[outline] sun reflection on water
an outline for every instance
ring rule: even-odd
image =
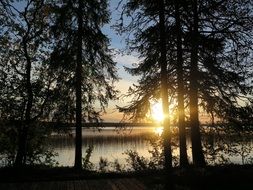
[[[163,132],[163,127],[158,127],[154,128],[154,133],[158,135],[159,136],[161,136]]]

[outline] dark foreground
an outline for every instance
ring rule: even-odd
[[[140,181],[133,178],[125,178],[121,179],[91,179],[87,180],[55,181],[40,182],[8,183],[4,183],[0,184],[0,189],[3,190],[124,190],[128,189],[135,190],[142,190],[146,189],[144,185]]]
[[[230,166],[219,166],[195,169],[195,168],[181,169],[177,168],[172,171],[170,175],[166,174],[162,171],[147,171],[128,173],[101,173],[82,171],[77,172],[71,168],[39,169],[30,168],[16,170],[18,169],[10,168],[0,169],[0,190],[14,190],[18,189],[23,190],[97,190],[133,190],[152,189],[156,190],[160,189],[189,190],[224,190],[226,189],[231,190],[235,189],[242,190],[249,190],[253,189],[253,165],[242,166],[232,165]]]

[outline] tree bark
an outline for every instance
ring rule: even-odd
[[[27,50],[27,42],[26,37],[24,37],[23,42],[23,47],[24,53],[26,60],[27,64],[26,65],[26,75],[25,73],[26,80],[27,100],[25,112],[25,121],[21,123],[21,124],[19,131],[18,142],[18,146],[17,155],[16,156],[14,165],[17,167],[19,167],[25,165],[26,163],[27,145],[28,131],[30,127],[31,119],[31,111],[33,104],[33,93],[31,81],[31,60]]]
[[[82,89],[81,91],[82,85],[82,45],[83,19],[83,12],[82,14],[83,6],[83,2],[84,1],[80,0],[78,2],[79,5],[78,10],[78,37],[77,48],[76,77],[76,126],[75,151],[75,163],[74,167],[79,170],[83,169],[82,168]]]
[[[22,125],[16,127],[20,127],[18,131],[18,147],[16,156],[14,166],[17,167],[21,167],[25,165],[26,161],[26,157],[27,143],[28,128],[29,127],[25,125],[25,122],[20,124]]]
[[[190,98],[190,122],[191,132],[192,148],[193,164],[199,167],[205,166],[205,161],[202,148],[201,141],[201,137],[199,124],[198,107],[198,53],[199,39],[198,34],[199,36],[198,27],[198,7],[197,9],[198,4],[197,0],[193,0],[193,22],[192,37],[191,35],[192,41],[191,55],[190,72],[190,94],[189,92]]]
[[[178,108],[178,120],[179,134],[180,154],[180,166],[183,167],[189,166],[188,165],[187,151],[186,140],[185,119],[184,104],[184,89],[183,68],[183,64],[182,43],[182,36],[181,21],[180,16],[179,3],[178,1],[174,1],[175,5],[175,11],[176,25],[177,45],[177,88]]]
[[[172,167],[172,162],[171,141],[171,134],[170,127],[169,110],[168,95],[167,68],[167,64],[166,55],[167,51],[166,50],[166,38],[165,23],[165,19],[164,0],[159,0],[159,23],[160,43],[160,56],[161,76],[161,90],[162,104],[164,117],[163,126],[164,127],[163,136],[164,153],[165,161],[165,167],[166,171],[169,171]]]

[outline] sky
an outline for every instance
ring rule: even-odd
[[[124,66],[129,67],[134,63],[138,63],[138,58],[137,56],[133,54],[122,53],[114,56],[113,60],[117,63],[118,73],[120,79],[116,84],[115,82],[116,89],[120,91],[120,95],[124,94],[126,93],[128,89],[132,84],[137,82],[137,77],[134,77],[129,74],[124,70]],[[111,12],[111,22],[103,27],[102,30],[103,31],[105,35],[107,35],[111,42],[111,48],[112,48],[116,51],[120,50],[124,50],[125,46],[125,40],[124,35],[122,36],[117,35],[115,30],[112,27],[116,22],[119,17],[120,19],[120,13],[121,15],[120,8],[116,11],[117,5],[118,7],[119,0],[109,0],[109,8]],[[123,116],[123,114],[118,112],[117,108],[116,110],[116,105],[121,106],[125,106],[131,100],[128,98],[124,98],[120,97],[119,100],[115,101],[110,101],[107,109],[105,114],[103,114],[102,118],[106,122],[117,122],[121,120]]]

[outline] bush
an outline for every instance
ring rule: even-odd
[[[29,165],[39,165],[37,164],[44,165],[53,167],[59,164],[54,158],[57,154],[53,152],[48,143],[48,139],[50,134],[51,134],[51,130],[43,126],[37,124],[33,124],[29,129],[27,143],[27,147],[26,164]],[[17,131],[18,126],[15,126],[7,123],[3,124],[3,122],[0,127],[0,166],[13,166],[18,147],[18,129]]]
[[[93,170],[94,168],[94,164],[91,162],[90,161],[91,155],[93,151],[94,147],[93,149],[93,146],[89,146],[87,150],[86,149],[86,154],[84,158],[82,158],[82,165],[83,169],[88,170]]]

